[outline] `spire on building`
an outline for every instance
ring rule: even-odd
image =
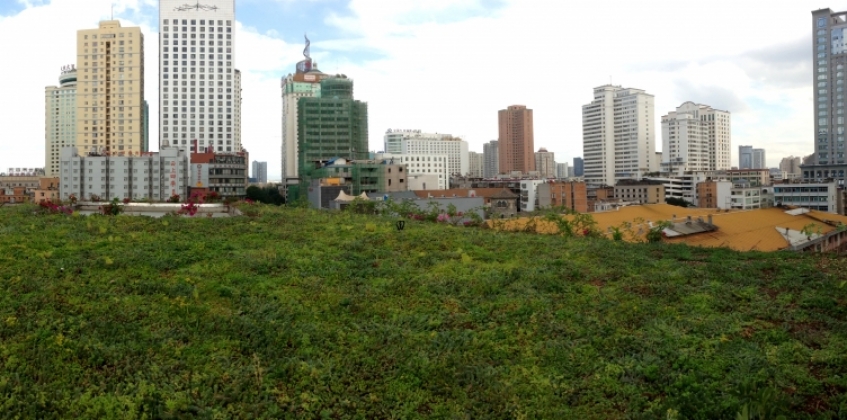
[[[307,35],[304,34],[305,42],[305,47],[303,53],[305,59],[301,61],[297,64],[297,73],[306,73],[314,69],[317,69],[316,65],[314,65],[310,54],[310,47],[311,43]]]

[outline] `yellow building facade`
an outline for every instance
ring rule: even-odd
[[[144,105],[144,40],[140,27],[122,27],[118,20],[101,21],[98,28],[77,31],[77,145],[80,151],[85,153],[93,151],[122,156],[139,155],[145,151],[144,127],[146,119]]]

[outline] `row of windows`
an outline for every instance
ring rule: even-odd
[[[169,22],[175,25],[181,24],[179,19],[164,19],[163,22],[164,25],[168,25]],[[182,25],[187,25],[189,21],[186,19],[182,19],[181,22]],[[222,20],[217,20],[217,25],[222,26],[225,22]],[[216,20],[209,20],[208,23],[210,25],[214,25]],[[190,20],[190,23],[192,25],[196,25],[197,20]],[[206,25],[206,20],[200,20],[200,25]],[[226,26],[231,26],[231,20],[226,20]]]
[[[108,38],[114,38],[114,34],[104,34],[101,38],[105,39]],[[120,38],[124,38],[124,33],[119,33],[116,35]],[[91,34],[91,39],[96,39],[99,37],[95,34],[93,34],[92,36]],[[89,35],[84,35],[84,39],[89,39]]]

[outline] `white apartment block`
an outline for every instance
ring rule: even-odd
[[[522,180],[520,186],[520,212],[530,212],[535,211],[538,197],[537,190],[538,185],[546,183],[546,180]]]
[[[144,38],[139,27],[122,27],[118,20],[100,21],[98,28],[77,31],[76,145],[87,152],[95,151],[117,155],[138,155],[145,151],[144,127],[146,122],[144,99]]]
[[[619,179],[637,179],[655,167],[655,158],[654,97],[642,90],[610,85],[605,85],[594,89],[594,100],[589,104],[583,106],[583,140],[584,178],[587,183],[614,186]]]
[[[556,178],[556,166],[554,154],[553,152],[548,152],[546,148],[542,148],[534,154],[536,171],[541,178]]]
[[[65,201],[72,195],[81,200],[88,200],[95,196],[105,200],[130,198],[136,200],[165,201],[175,194],[184,197],[190,184],[190,165],[189,156],[184,149],[169,147],[162,148],[160,152],[144,153],[138,156],[80,155],[75,147],[62,148],[60,163],[60,198]]]
[[[407,168],[407,173],[409,177],[424,175],[434,175],[437,180],[437,188],[429,179],[428,189],[432,189],[445,190],[449,188],[449,184],[450,174],[448,168],[449,156],[446,154],[402,154],[378,153],[376,157],[379,160],[387,159],[393,162],[392,164],[406,164]]]
[[[716,110],[706,105],[689,102],[684,103],[675,110],[662,117],[662,133],[664,162],[661,162],[662,170],[667,172],[680,173],[691,171],[704,171],[727,170],[731,168],[731,117],[728,111]]]
[[[442,155],[446,154],[448,157],[448,174],[451,176],[455,174],[463,175],[469,173],[469,156],[468,143],[460,138],[452,136],[448,134],[435,134],[420,133],[404,138],[401,142],[401,153],[405,155]]]
[[[475,152],[469,152],[469,171],[467,174],[468,176],[476,178],[482,178],[484,173],[484,167],[485,163],[484,154]]]
[[[45,177],[58,177],[60,172],[60,152],[63,147],[76,147],[76,110],[77,72],[73,66],[65,66],[59,78],[59,86],[49,86],[45,88]]]
[[[185,0],[160,0],[159,19],[160,34],[159,43],[159,73],[160,124],[159,131],[161,144],[189,148],[196,138],[201,150],[211,146],[215,152],[240,152],[242,148],[240,136],[240,107],[241,101],[240,74],[235,68],[235,0],[206,0],[195,5],[186,4]]]

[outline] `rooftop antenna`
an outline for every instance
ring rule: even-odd
[[[114,20],[114,3],[112,3],[111,6],[111,13],[110,20]]]

